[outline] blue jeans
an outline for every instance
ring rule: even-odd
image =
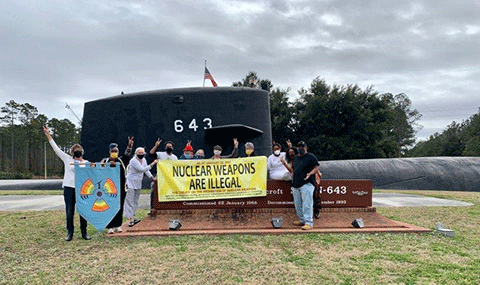
[[[298,188],[292,187],[292,192],[294,199],[295,210],[300,222],[308,225],[313,226],[313,198],[314,186],[310,182]]]

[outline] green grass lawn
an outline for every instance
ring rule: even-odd
[[[408,191],[388,191],[392,192],[425,195],[467,201],[476,205],[468,207],[416,207],[376,208],[379,213],[393,219],[432,229],[440,220],[446,227],[455,230],[455,238],[445,237],[435,232],[420,234],[338,234],[266,235],[195,236],[128,238],[107,238],[104,233],[97,233],[89,224],[89,233],[94,237],[89,241],[83,241],[77,228],[72,242],[65,242],[65,217],[63,211],[19,212],[0,212],[0,284],[210,284],[480,284],[480,192]],[[146,210],[142,210],[138,216],[146,216]],[[75,220],[78,226],[78,216]]]

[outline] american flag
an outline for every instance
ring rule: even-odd
[[[215,81],[207,68],[206,66],[205,69],[204,79],[209,79],[214,87],[217,87],[217,85],[216,81]]]

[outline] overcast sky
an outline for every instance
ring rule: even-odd
[[[220,86],[230,86],[232,82],[241,80],[249,71],[256,71],[260,78],[271,80],[275,87],[291,88],[290,97],[294,101],[301,86],[307,88],[315,77],[324,78],[328,84],[358,84],[362,89],[372,85],[380,93],[406,93],[423,116],[420,122],[424,127],[417,135],[419,139],[424,139],[435,132],[440,132],[452,121],[460,122],[477,112],[480,105],[480,0],[433,1],[300,1],[238,1],[216,0],[190,1],[10,1],[6,0],[0,8],[0,106],[12,99],[19,103],[30,103],[48,117],[67,118],[77,123],[73,114],[65,107],[65,102],[81,117],[85,101],[119,94],[158,89],[202,86],[205,59],[212,75]]]

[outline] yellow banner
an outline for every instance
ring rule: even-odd
[[[215,160],[211,159],[199,160],[162,160],[157,163],[157,173],[158,195],[160,202],[175,201],[222,199],[266,196],[267,158],[262,156],[249,158],[221,159]]]

